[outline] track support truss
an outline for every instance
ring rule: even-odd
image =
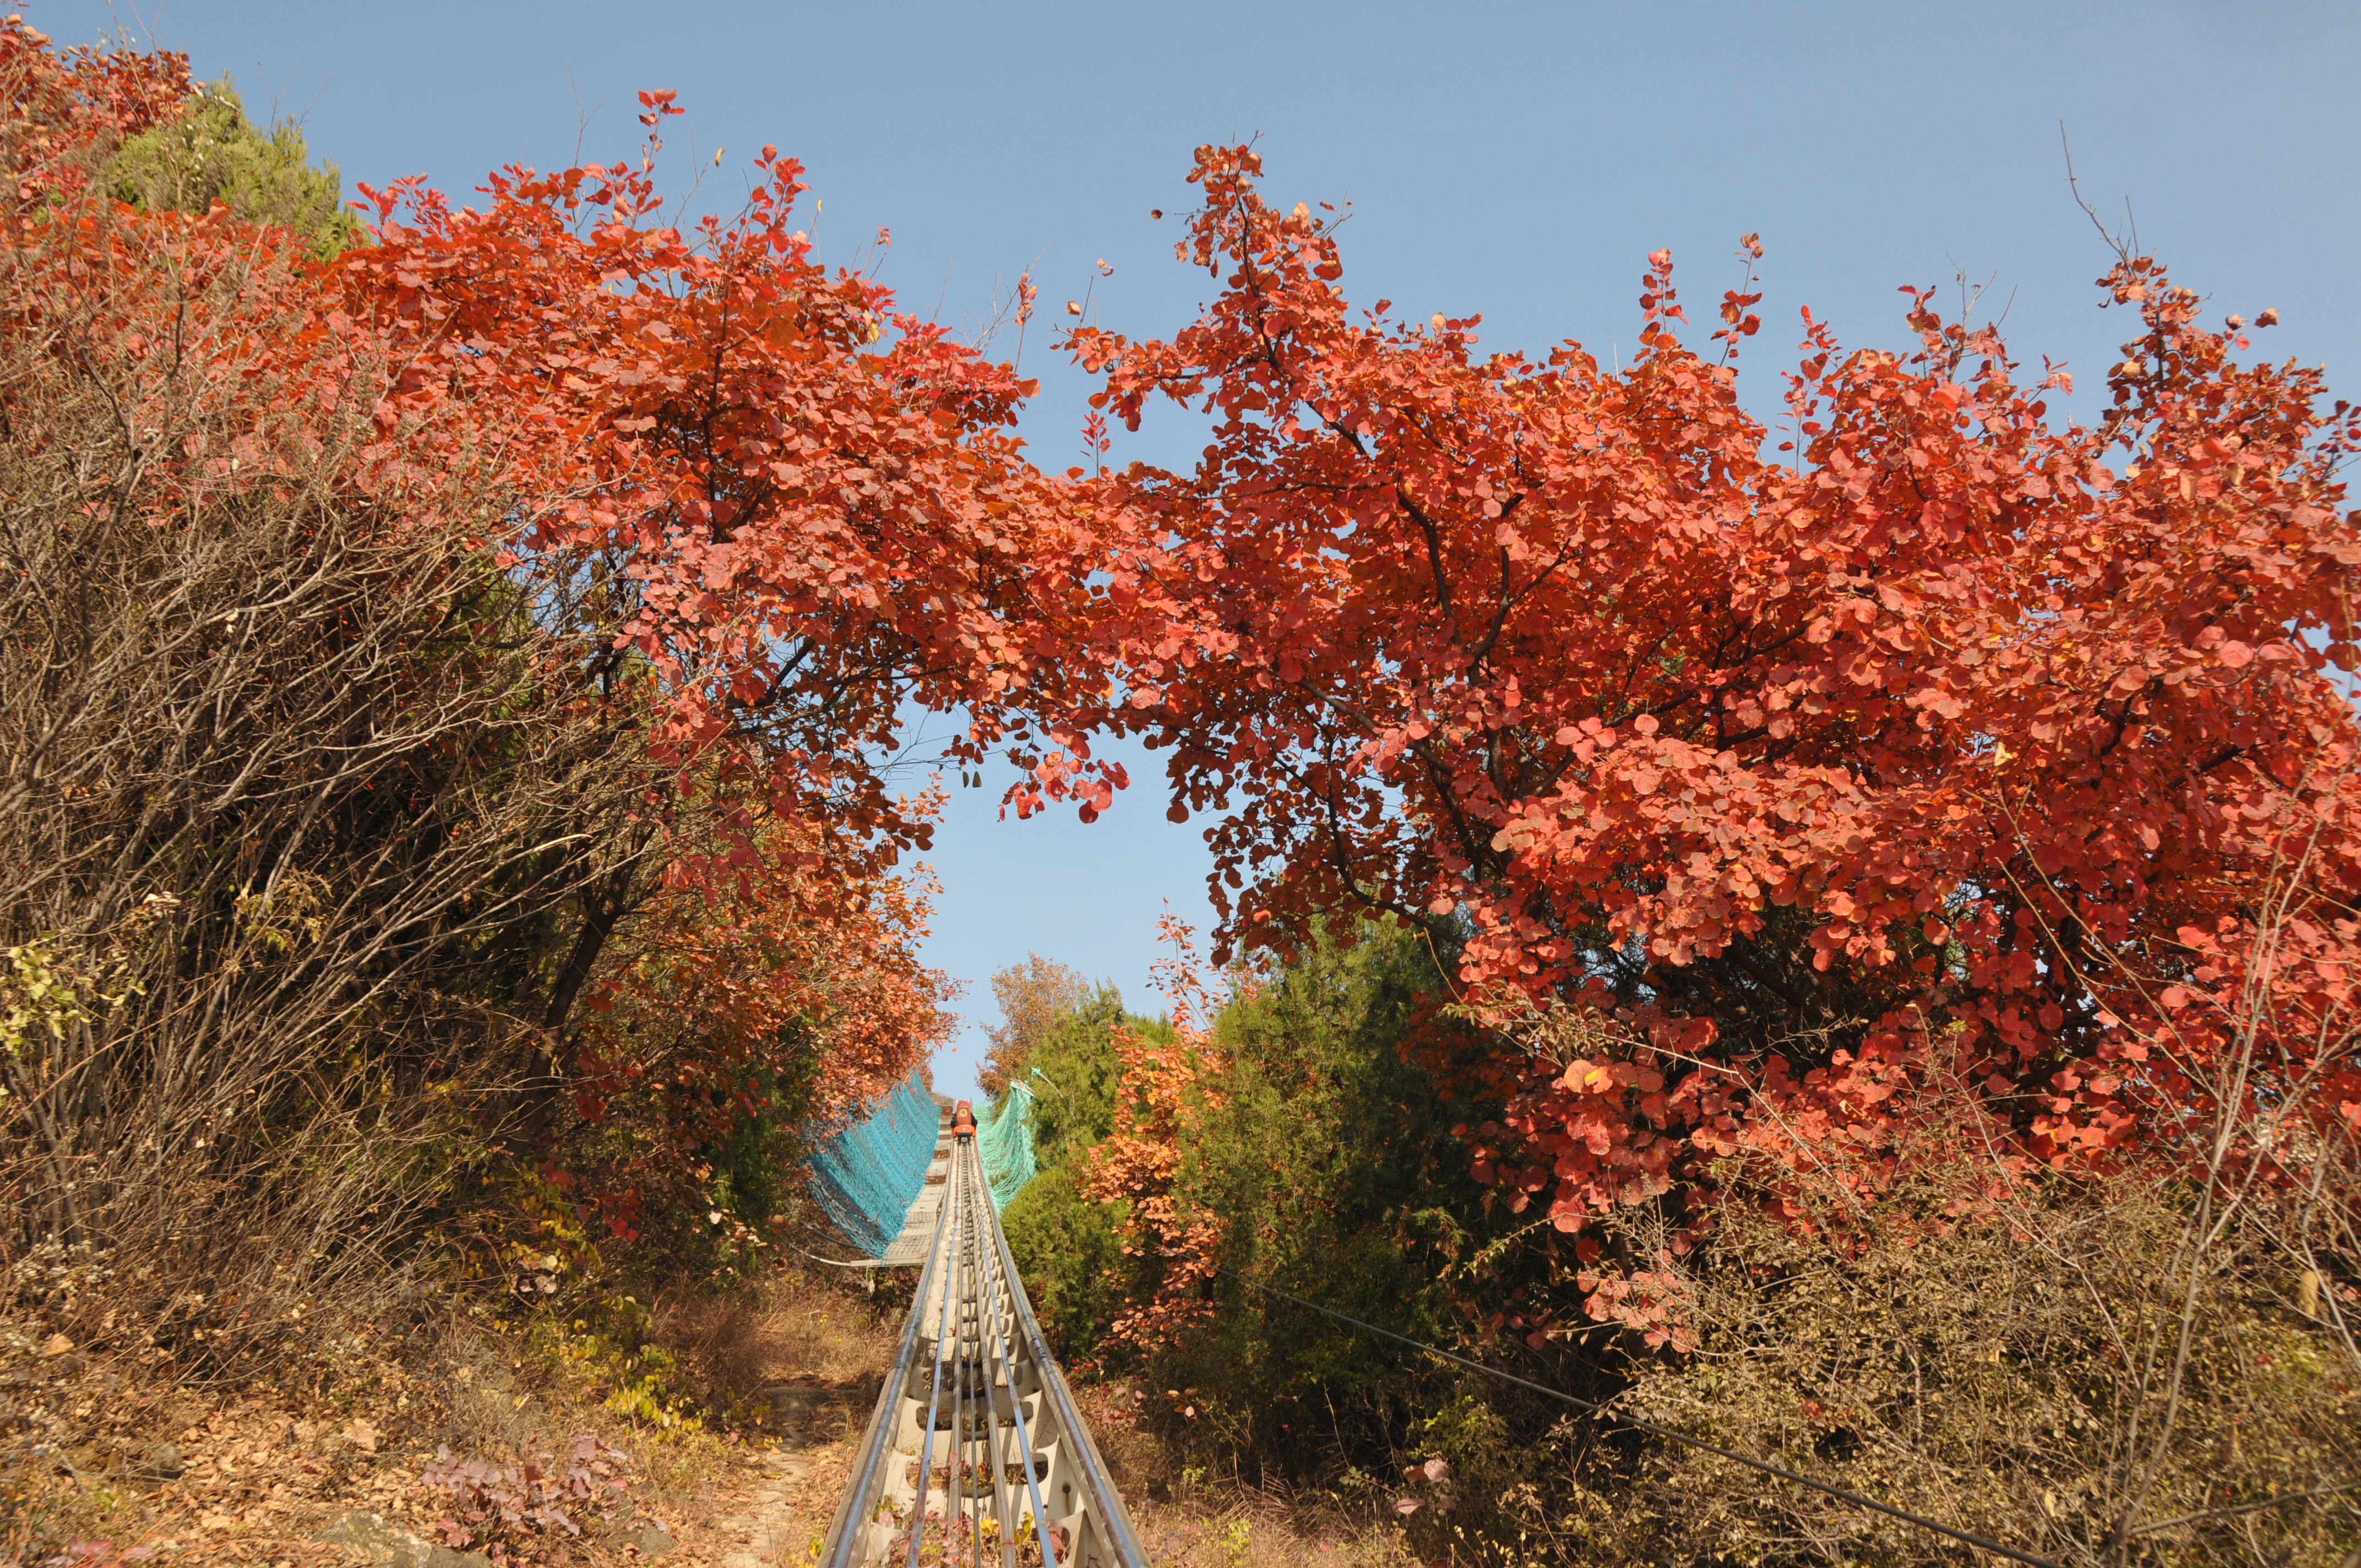
[[[1022,1291],[972,1139],[950,1140],[948,1177],[909,1321],[819,1558],[821,1568],[885,1564],[1028,1568],[1148,1568],[1131,1522]]]

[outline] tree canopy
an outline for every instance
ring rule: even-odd
[[[227,520],[278,517],[272,568],[297,579],[328,534],[417,552],[377,628],[472,694],[474,727],[406,729],[402,800],[485,799],[467,737],[530,710],[514,757],[584,759],[596,792],[533,775],[536,806],[492,836],[435,817],[436,854],[478,843],[512,881],[450,894],[435,952],[471,963],[469,1030],[524,1080],[522,1136],[544,1141],[637,1108],[668,1130],[587,1188],[623,1234],[642,1182],[785,1106],[834,1114],[902,1078],[944,1032],[950,984],[918,961],[927,885],[901,868],[929,843],[940,795],[895,773],[914,712],[960,716],[936,766],[1005,770],[1007,806],[1104,814],[1130,781],[1092,740],[1131,734],[1167,752],[1170,814],[1210,821],[1217,962],[1285,962],[1388,916],[1442,938],[1455,1020],[1406,1040],[1496,1201],[1570,1237],[1588,1309],[1661,1334],[1677,1310],[1595,1260],[1603,1221],[1650,1205],[1691,1245],[1716,1162],[1743,1156],[1767,1184],[1841,1156],[1888,1172],[1929,1124],[1981,1140],[2013,1174],[2166,1159],[2282,1182],[2361,1132],[2350,992],[2361,862],[2353,705],[2356,525],[2341,477],[2361,425],[2317,371],[2250,356],[2270,313],[2219,321],[2155,258],[2122,249],[2097,285],[2128,326],[2100,419],[2067,419],[1991,325],[1943,318],[1929,289],[1906,289],[1907,354],[1850,349],[1807,311],[1766,422],[1739,391],[1763,340],[1754,237],[1701,343],[1662,251],[1640,275],[1638,357],[1483,349],[1479,320],[1353,309],[1326,209],[1271,203],[1250,148],[1201,147],[1180,262],[1207,271],[1213,302],[1167,338],[1073,327],[1064,345],[1100,382],[1093,414],[1134,429],[1168,403],[1213,422],[1194,467],[1041,472],[1013,429],[1034,384],[900,307],[871,273],[823,265],[796,217],[803,166],[766,146],[735,214],[670,220],[657,174],[673,93],[641,93],[642,147],[618,162],[497,170],[467,204],[409,180],[363,192],[367,243],[354,243],[290,126],[260,136],[225,85],[193,92],[178,57],[55,50],[6,22],[11,439],[60,387],[122,410],[28,530],[53,580],[100,517],[192,550]],[[1127,1035],[1112,1108],[1136,1212],[1174,1258],[1215,1245],[1156,1182],[1220,1054],[1184,1017],[1172,1039]],[[59,935],[99,953],[193,861],[75,873],[10,910],[12,942]],[[290,784],[264,828],[190,817],[219,922],[318,847],[307,796]],[[93,751],[85,776],[27,762],[11,783],[68,840],[126,805]],[[175,654],[208,670],[247,609],[203,599]],[[308,971],[323,1029],[367,1014],[381,993]],[[396,659],[363,738],[435,687]],[[19,712],[67,661],[63,634],[11,676]],[[354,827],[416,850],[421,816]],[[314,872],[325,897],[357,875],[351,859]]]

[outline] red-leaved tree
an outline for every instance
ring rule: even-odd
[[[1534,1057],[1504,1043],[1474,1091],[1506,1110],[1471,1133],[1478,1171],[1517,1210],[1541,1202],[1563,1231],[1694,1181],[1714,1156],[1751,1148],[1790,1162],[1877,1151],[1914,1115],[1967,1116],[2017,1159],[2067,1163],[2198,1147],[2191,1128],[2237,1124],[2246,1158],[2361,1130],[2361,1074],[2349,1042],[2361,818],[2354,713],[2336,678],[2356,663],[2353,604],[2361,540],[2336,473],[2361,431],[2314,371],[2241,358],[2244,324],[2202,325],[2198,295],[2129,255],[2100,284],[2138,323],[2096,425],[2062,420],[2046,400],[2064,375],[2025,378],[1994,331],[1941,320],[1927,291],[1908,291],[1911,352],[1848,351],[1811,315],[1772,425],[1740,402],[1737,355],[1760,326],[1751,270],[1705,345],[1685,345],[1669,255],[1649,258],[1637,359],[1610,367],[1569,343],[1539,358],[1478,349],[1476,317],[1411,322],[1348,310],[1329,220],[1266,204],[1250,149],[1204,147],[1191,175],[1205,197],[1176,254],[1215,280],[1213,305],[1169,341],[1077,330],[1072,352],[1107,379],[1096,401],[1135,429],[1155,400],[1202,407],[1213,439],[1193,471],[1131,466],[1104,487],[1154,540],[1115,571],[1132,722],[1170,751],[1174,806],[1219,813],[1213,891],[1231,943],[1285,950],[1338,909],[1461,919],[1466,994],[1494,1022],[1552,1003],[1616,1025],[1597,1060]]]
[[[790,219],[797,167],[768,151],[742,210],[685,233],[655,220],[655,135],[636,164],[495,175],[478,207],[458,207],[413,181],[378,194],[372,241],[322,261],[302,236],[236,217],[120,203],[109,168],[125,143],[190,109],[180,56],[56,50],[17,18],[0,27],[8,274],[1,392],[17,469],[9,510],[11,820],[27,839],[0,945],[45,944],[74,975],[199,953],[200,980],[129,978],[87,1048],[126,1084],[85,1097],[139,1124],[146,1085],[177,1085],[207,1105],[252,1100],[246,1084],[296,1085],[322,1049],[416,1091],[438,1074],[477,1077],[511,1146],[563,1159],[565,1138],[638,1083],[678,1148],[713,1146],[791,1076],[822,1114],[853,1107],[912,1070],[943,1032],[946,982],[917,961],[925,898],[895,861],[926,843],[939,796],[895,782],[903,716],[916,707],[962,715],[950,759],[1015,754],[1020,812],[1061,795],[1094,811],[1117,784],[1063,722],[1080,665],[1051,657],[1092,605],[1108,524],[1022,460],[1006,422],[1024,385],[893,306],[867,277],[821,269]],[[79,1137],[128,1149],[105,1122],[31,1135],[83,1069],[40,1060],[11,1092],[7,1157],[40,1149],[65,1223],[112,1179],[73,1179]],[[237,1061],[234,1089],[154,1065]],[[147,948],[119,952],[134,914]],[[674,106],[644,96],[651,132]]]
[[[743,207],[684,231],[658,220],[653,129],[638,162],[492,175],[480,213],[410,181],[376,192],[375,244],[346,254],[340,272],[356,311],[402,334],[413,366],[402,389],[508,464],[524,515],[511,552],[595,572],[612,601],[602,662],[644,661],[664,685],[664,743],[682,762],[742,775],[776,813],[811,817],[844,832],[923,846],[929,828],[888,790],[880,765],[896,748],[907,706],[967,715],[943,757],[964,767],[1000,748],[1034,777],[1012,793],[1021,812],[1072,793],[1094,815],[1123,780],[1062,718],[1089,708],[1104,679],[1079,658],[1098,595],[1088,580],[1119,541],[1124,519],[1043,476],[1022,458],[1009,422],[1033,385],[895,306],[891,293],[865,275],[819,265],[793,214],[803,167],[765,147]],[[660,92],[641,94],[649,127],[679,110]]]

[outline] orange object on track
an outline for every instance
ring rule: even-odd
[[[971,1139],[975,1135],[976,1124],[971,1101],[961,1100],[955,1104],[952,1125],[955,1137],[961,1139]]]

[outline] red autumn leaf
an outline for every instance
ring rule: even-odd
[[[1956,1084],[1983,1085],[1990,1134],[2028,1161],[2088,1161],[2125,1144],[2166,1149],[2205,1099],[2227,1026],[2190,1008],[2186,981],[2235,983],[2256,938],[2234,916],[2261,905],[2286,832],[2303,831],[2307,899],[2330,913],[2361,897],[2361,742],[2351,706],[2308,655],[2257,659],[2257,645],[2351,647],[2360,554],[2337,471],[2357,442],[2314,369],[2243,365],[2147,260],[2103,281],[2144,316],[2138,377],[2093,426],[2059,422],[1990,330],[1945,321],[1909,290],[1910,355],[1848,350],[1812,316],[1784,399],[1801,449],[1780,455],[1739,395],[1737,371],[1683,347],[1671,255],[1649,256],[1639,357],[1611,367],[1570,343],[1538,357],[1479,352],[1466,322],[1405,329],[1353,311],[1294,217],[1264,201],[1252,150],[1207,146],[1189,176],[1205,199],[1178,252],[1216,280],[1212,306],[1168,340],[1075,332],[1077,357],[1106,371],[1103,406],[1134,428],[1159,400],[1211,411],[1216,431],[1196,467],[1111,475],[1109,494],[1157,525],[1124,572],[1123,655],[1159,700],[1113,717],[1165,748],[1175,804],[1230,802],[1213,842],[1217,950],[1291,951],[1337,908],[1466,920],[1460,981],[1508,1020],[1530,999],[1617,1020],[1671,1081],[1569,1094],[1556,1068],[1508,1050],[1479,1059],[1458,1087],[1507,1101],[1507,1130],[1478,1171],[1575,1217],[1691,1180],[1719,1153],[1806,1160],[1817,1141],[1874,1149]],[[2342,1009],[2356,936],[2322,916],[2269,970],[2268,1069],[2245,1093],[2298,1092],[2316,1118],[2361,1090],[2349,1067],[2310,1070]],[[2141,455],[2117,484],[2102,460],[2119,444]]]

